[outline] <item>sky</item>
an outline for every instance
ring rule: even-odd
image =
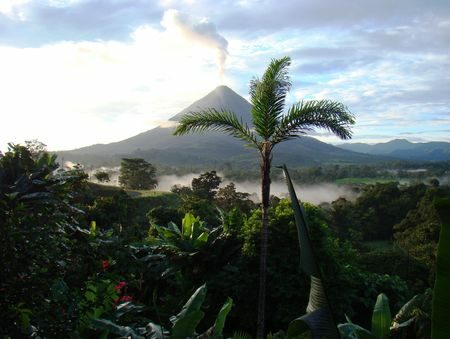
[[[286,56],[293,58],[290,73],[293,86],[288,97],[288,105],[301,100],[329,99],[343,102],[356,117],[352,142],[384,142],[399,137],[415,142],[450,141],[450,2],[446,0],[286,0],[280,1],[244,0],[0,0],[0,150],[5,151],[9,142],[22,143],[26,140],[37,139],[46,144],[49,150],[66,150],[99,143],[119,141],[156,127],[222,83],[248,99],[248,85],[252,78],[261,76],[271,59]],[[319,129],[312,135],[325,142],[339,143],[338,139]]]

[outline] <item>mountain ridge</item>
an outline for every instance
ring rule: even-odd
[[[394,139],[387,142],[374,144],[360,143],[350,143],[337,145],[337,147],[347,150],[373,155],[379,155],[392,157],[405,160],[441,161],[450,160],[450,143],[438,141],[430,142],[422,142],[414,143],[404,139]]]

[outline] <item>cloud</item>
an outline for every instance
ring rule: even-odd
[[[0,46],[0,89],[2,96],[0,111],[4,112],[0,126],[1,148],[8,142],[20,142],[36,138],[46,143],[50,150],[67,149],[98,143],[105,143],[122,140],[157,126],[157,122],[166,120],[217,86],[221,81],[215,70],[216,51],[209,47],[199,48],[177,32],[169,31],[161,27],[157,29],[144,24],[131,33],[129,42],[111,41],[64,41],[33,48],[25,48]]]
[[[228,41],[223,36],[218,33],[214,24],[205,19],[195,23],[190,17],[173,9],[165,11],[161,24],[170,32],[176,32],[185,37],[188,41],[202,45],[217,50],[217,61],[221,75],[223,76],[225,64],[228,53]]]

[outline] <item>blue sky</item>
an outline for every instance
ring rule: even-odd
[[[47,144],[50,150],[70,149],[93,144],[122,140],[162,124],[169,118],[219,85],[224,83],[247,98],[249,81],[262,73],[271,59],[287,55],[292,57],[291,74],[293,86],[288,99],[290,103],[303,99],[331,99],[344,102],[356,117],[353,142],[380,142],[403,137],[412,141],[450,141],[450,3],[446,0],[314,0],[287,0],[279,1],[245,0],[237,1],[211,0],[0,0],[0,149],[6,150],[6,143],[37,139]],[[322,131],[312,133],[323,141],[337,143],[337,139]]]

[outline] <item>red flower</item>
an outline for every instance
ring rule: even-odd
[[[121,296],[118,300],[119,303],[128,302],[128,301],[132,301],[134,299],[130,296],[124,295],[125,296]]]
[[[110,266],[110,264],[108,260],[102,260],[102,269],[105,270],[109,268]]]
[[[122,281],[118,283],[115,287],[116,291],[118,291],[118,292],[122,290],[122,288],[124,288],[127,284],[128,283]]]
[[[125,295],[123,296],[122,296],[118,298],[113,300],[115,304],[121,304],[119,303],[129,302],[133,301],[133,298],[131,296]]]

